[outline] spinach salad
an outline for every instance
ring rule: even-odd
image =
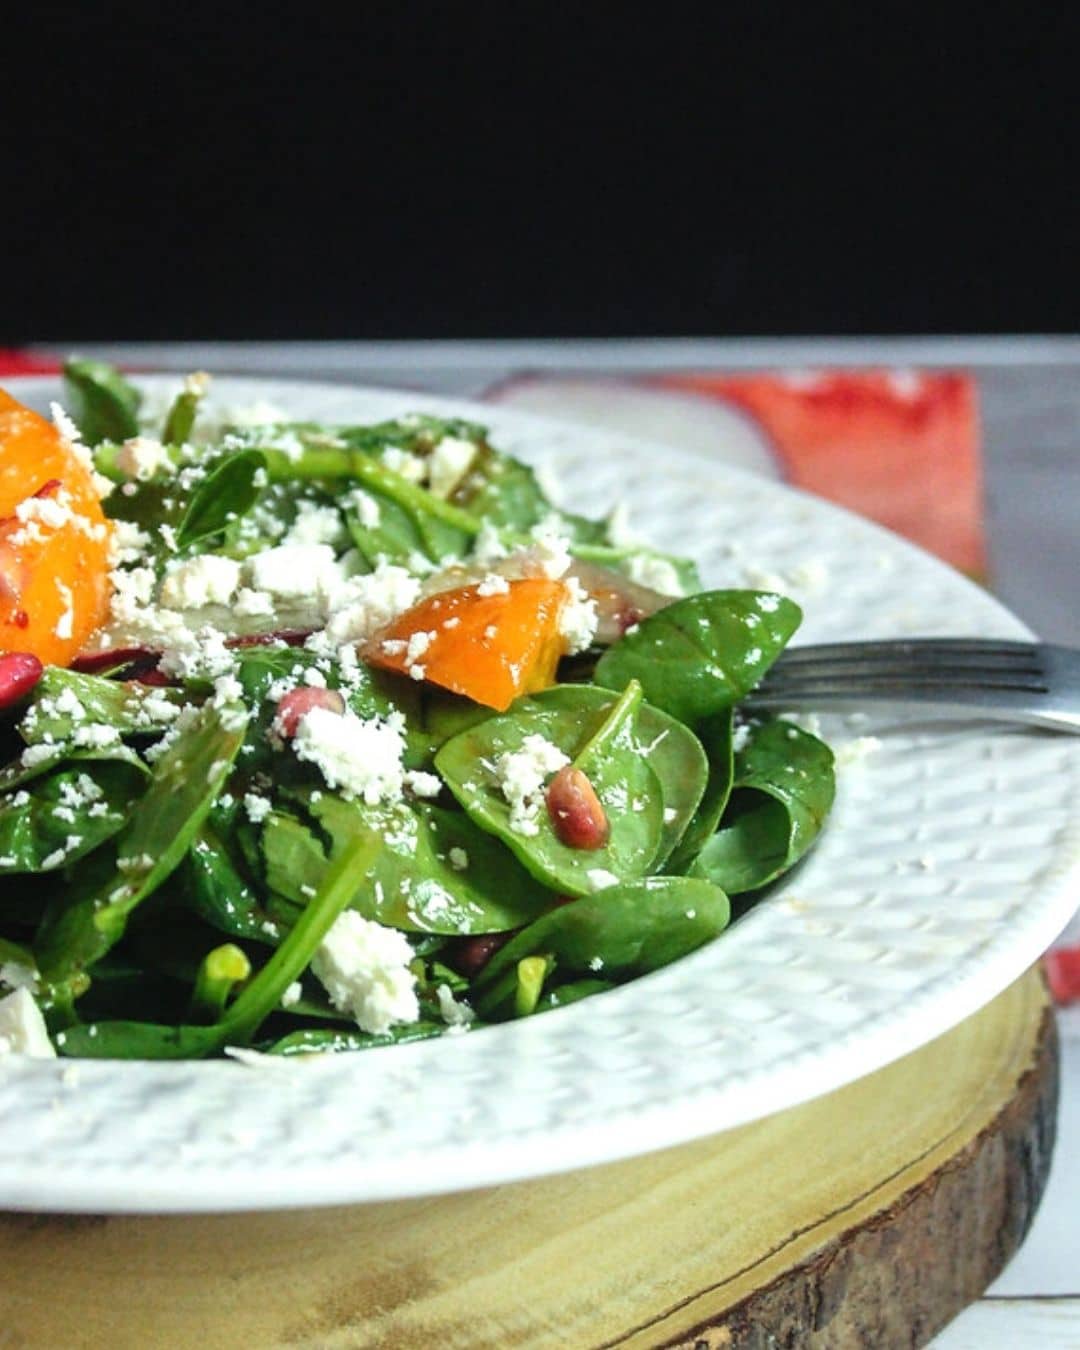
[[[205,376],[191,376],[169,406],[158,409],[112,367],[73,360],[65,368],[65,409],[32,430],[93,478],[108,531],[108,572],[87,612],[66,610],[45,636],[74,636],[70,660],[0,642],[0,1048],[47,1054],[143,1059],[345,1051],[436,1036],[558,1008],[658,969],[707,943],[812,846],[833,801],[833,756],[822,742],[790,721],[742,718],[737,707],[790,639],[802,616],[790,598],[762,590],[702,590],[692,563],[627,540],[619,527],[554,508],[531,468],[493,447],[483,426],[421,414],[363,427],[288,421],[270,409],[239,410],[231,424],[209,416]],[[31,473],[12,519],[23,533],[0,533],[0,601],[6,560],[67,530],[102,539],[66,502],[64,475],[44,487]],[[88,587],[86,562],[56,588]],[[25,434],[33,413],[11,412]]]

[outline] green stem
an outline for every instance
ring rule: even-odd
[[[213,1023],[222,1017],[229,996],[235,985],[250,977],[251,965],[246,955],[236,944],[228,943],[211,950],[200,964],[191,1000],[189,1020],[198,1023]]]
[[[574,761],[575,765],[579,765],[591,755],[603,752],[619,733],[623,726],[635,716],[642,701],[642,685],[635,679],[631,679],[614,704],[599,728],[581,749]]]
[[[371,866],[383,842],[375,832],[365,832],[349,842],[330,866],[318,891],[303,911],[288,936],[257,975],[235,1000],[224,1019],[218,1024],[223,1044],[241,1044],[250,1041],[262,1021],[278,1007],[283,993],[307,967],[330,928],[355,895],[361,879]]]
[[[268,473],[272,482],[302,479],[350,478],[396,502],[407,510],[431,515],[471,536],[479,532],[481,522],[474,514],[436,496],[390,469],[369,454],[342,447],[306,447],[300,457],[292,459],[271,446],[259,447],[266,456]]]

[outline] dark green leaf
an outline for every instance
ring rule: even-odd
[[[81,762],[72,761],[31,783],[29,787],[0,795],[0,874],[50,872],[69,866],[123,829],[135,802],[147,783],[144,769],[118,759]]]
[[[105,440],[122,441],[139,434],[137,415],[142,396],[114,367],[98,361],[75,359],[66,362],[63,369],[63,380],[66,406],[87,444],[93,446]]]
[[[83,727],[103,725],[111,727],[122,735],[160,733],[175,717],[186,700],[181,692],[168,688],[154,688],[133,682],[123,682],[50,665],[34,690],[32,699],[19,725],[19,732],[28,744],[66,742]]]
[[[642,684],[647,701],[689,725],[727,709],[748,694],[782,650],[801,620],[801,611],[790,599],[767,592],[737,590],[706,592],[679,600],[642,621],[605,652],[596,666],[595,683],[620,690],[634,678]]]
[[[578,705],[509,712],[489,719],[449,740],[436,754],[436,766],[453,793],[478,826],[502,839],[535,877],[556,892],[572,895],[588,895],[606,872],[623,881],[643,875],[656,857],[663,837],[663,803],[659,783],[647,759],[639,753],[636,724],[641,692],[632,688],[627,695],[598,711],[591,699]],[[539,736],[559,748],[588,778],[607,815],[610,832],[606,844],[596,851],[573,848],[560,841],[543,802],[534,819],[535,833],[521,832],[501,787],[499,764],[502,756],[522,753],[530,736]]]
[[[332,859],[359,830],[375,830],[384,844],[350,904],[366,917],[407,932],[474,934],[506,931],[528,922],[551,905],[552,898],[495,839],[476,826],[467,816],[422,802],[376,808],[325,793],[307,795],[303,802],[319,830],[329,841]],[[269,816],[262,836],[268,886],[301,906],[320,883],[328,857],[315,832],[295,818],[277,813]]]
[[[560,907],[525,928],[494,954],[475,981],[477,989],[487,989],[525,957],[539,953],[553,956],[560,975],[585,978],[597,977],[619,983],[661,968],[710,941],[728,925],[730,910],[727,898],[718,887],[699,879],[679,877],[650,877],[616,886]]]
[[[56,896],[48,906],[34,947],[44,978],[57,983],[90,966],[122,936],[131,912],[173,872],[187,851],[225,781],[244,736],[248,718],[241,708],[230,704],[222,709],[207,704],[155,765],[150,784],[116,841],[115,861],[103,877],[80,875],[65,893]]]
[[[690,875],[706,878],[734,894],[756,889],[775,879],[794,864],[815,841],[830,810],[834,795],[833,756],[827,745],[789,722],[771,721],[753,728],[747,745],[736,756],[734,789],[717,833],[707,841],[690,869]]]
[[[206,474],[193,492],[176,534],[177,548],[184,549],[193,544],[211,539],[246,514],[256,502],[260,494],[259,475],[266,467],[266,457],[258,450],[250,449],[231,453],[208,466]]]

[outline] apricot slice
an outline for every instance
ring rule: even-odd
[[[91,467],[52,423],[0,390],[0,653],[22,652],[34,654],[43,664],[67,665],[107,616],[109,600],[108,558],[110,528],[102,510]]]
[[[559,630],[560,614],[567,600],[567,590],[561,581],[542,578],[502,581],[495,589],[488,582],[433,594],[400,615],[365,644],[360,655],[370,664],[430,682],[503,712],[518,696],[548,687],[554,682],[556,666],[567,645]]]

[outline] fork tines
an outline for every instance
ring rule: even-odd
[[[755,701],[816,697],[824,698],[870,694],[884,696],[893,691],[905,697],[971,690],[1013,691],[1034,694],[1049,692],[1043,651],[1033,643],[975,639],[907,639],[870,642],[834,643],[788,649],[766,675],[751,697]]]

